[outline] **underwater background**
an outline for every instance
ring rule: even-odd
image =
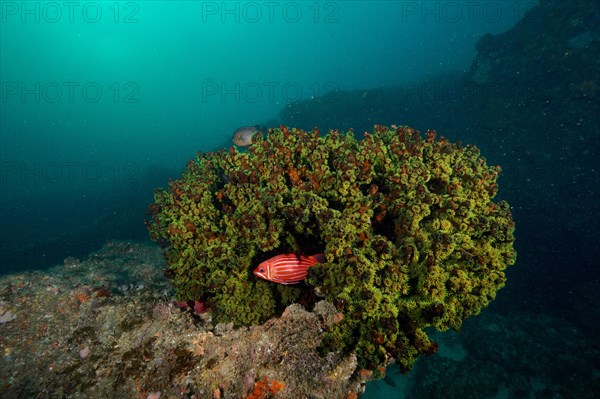
[[[434,129],[451,140],[477,145],[489,164],[502,166],[498,197],[511,204],[516,226],[517,264],[507,269],[507,284],[483,314],[466,321],[461,332],[433,334],[441,346],[438,354],[421,358],[406,377],[391,365],[385,380],[368,383],[364,398],[485,398],[490,397],[591,398],[600,387],[597,337],[599,326],[600,159],[600,5],[595,0],[504,1],[356,1],[238,2],[164,1],[130,2],[2,2],[0,45],[0,274],[46,269],[70,257],[84,257],[110,240],[149,241],[143,222],[155,188],[178,176],[195,153],[229,148],[234,129],[247,125],[330,129],[353,130],[359,135],[376,124],[408,125],[422,131]]]

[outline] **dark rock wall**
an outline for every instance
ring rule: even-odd
[[[508,295],[503,296],[506,305],[513,306],[516,299],[521,306],[543,306],[559,313],[571,314],[570,308],[577,305],[577,295],[572,295],[595,273],[599,256],[600,180],[598,176],[600,131],[600,3],[593,0],[577,1],[543,0],[533,8],[509,31],[496,35],[484,35],[477,44],[478,53],[467,75],[452,74],[418,82],[406,83],[398,87],[330,93],[319,99],[290,104],[280,112],[282,123],[308,128],[318,124],[322,132],[330,128],[346,129],[352,126],[359,135],[373,124],[406,124],[422,130],[435,129],[451,139],[478,145],[491,164],[499,164],[504,168],[500,183],[500,196],[513,205],[517,229],[518,265],[509,274]]]

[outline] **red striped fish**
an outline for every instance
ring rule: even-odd
[[[282,254],[269,259],[259,264],[253,272],[256,276],[266,280],[282,284],[294,284],[303,281],[306,277],[308,268],[316,264],[325,262],[325,258],[324,254],[317,254],[310,256],[306,256],[294,254]]]

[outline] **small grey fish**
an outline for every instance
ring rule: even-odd
[[[240,127],[236,129],[233,135],[233,141],[235,145],[240,146],[249,146],[252,142],[252,138],[255,133],[259,132],[259,125],[254,126],[246,126]]]

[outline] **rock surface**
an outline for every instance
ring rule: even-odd
[[[288,307],[280,317],[273,318],[262,325],[237,329],[229,325],[213,325],[210,313],[195,314],[189,309],[184,311],[173,304],[171,287],[162,274],[163,261],[159,249],[148,245],[129,242],[110,242],[83,262],[72,258],[45,273],[35,272],[0,277],[0,305],[2,321],[0,325],[0,390],[3,398],[104,398],[108,397],[147,398],[242,398],[266,388],[265,381],[275,381],[281,389],[270,391],[273,397],[334,398],[356,397],[365,387],[356,370],[356,360],[353,355],[331,354],[323,358],[315,351],[327,326],[337,321],[335,308],[326,302],[319,302],[311,313],[297,304]]]

